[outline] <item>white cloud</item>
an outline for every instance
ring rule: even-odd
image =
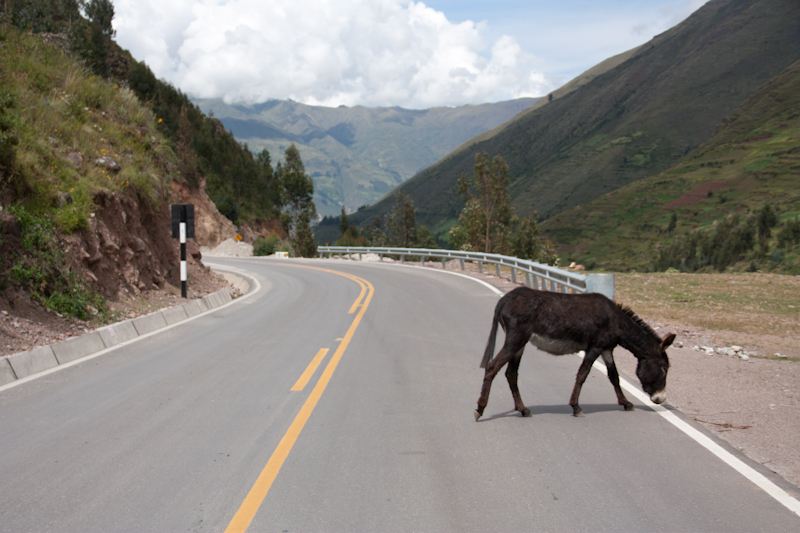
[[[304,103],[333,106],[340,105],[398,106],[413,108],[478,103],[545,94],[554,87],[546,75],[536,69],[538,59],[523,50],[513,37],[505,35],[487,44],[484,24],[470,21],[452,23],[441,13],[420,2],[395,0],[115,0],[117,41],[157,74],[189,94],[204,97],[222,97],[231,102],[257,102],[272,98],[290,98]]]

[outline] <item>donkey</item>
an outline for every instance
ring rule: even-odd
[[[563,355],[585,350],[585,356],[579,369],[569,403],[576,417],[584,416],[578,400],[581,389],[595,360],[601,355],[607,367],[609,378],[616,392],[618,402],[627,412],[634,409],[621,390],[612,351],[618,345],[630,350],[638,360],[636,373],[643,387],[654,403],[659,404],[666,400],[666,380],[669,364],[666,349],[675,339],[675,334],[668,334],[661,338],[629,308],[616,304],[602,294],[564,294],[534,290],[526,287],[518,287],[502,297],[496,306],[492,325],[481,366],[486,369],[481,394],[474,413],[476,421],[481,417],[487,404],[492,380],[507,362],[506,376],[514,399],[515,409],[525,417],[532,416],[522,401],[517,384],[518,370],[525,345],[529,341],[539,349],[554,355]],[[503,347],[493,360],[498,323],[503,327],[506,335]]]

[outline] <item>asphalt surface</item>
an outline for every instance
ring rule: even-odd
[[[533,417],[518,417],[502,372],[496,379],[484,417],[476,424],[473,414],[484,371],[478,368],[498,295],[473,280],[429,269],[315,260],[213,259],[252,273],[262,286],[259,292],[235,304],[75,366],[0,392],[0,531],[223,531],[243,525],[249,531],[800,531],[800,518],[640,402],[634,412],[623,412],[606,377],[594,370],[580,394],[585,418],[573,418],[567,403],[579,362],[576,356],[552,357],[527,347],[520,369],[520,391]],[[325,356],[301,391],[297,381],[320,352]]]

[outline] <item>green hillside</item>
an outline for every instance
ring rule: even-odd
[[[536,98],[524,98],[500,103],[412,110],[395,107],[391,108],[346,107],[330,108],[306,105],[291,101],[273,100],[253,105],[229,105],[218,99],[196,99],[197,106],[218,119],[241,141],[257,152],[265,148],[278,157],[292,141],[302,153],[305,166],[315,183],[315,204],[320,215],[339,215],[342,204],[350,212],[379,200],[388,192],[421,170],[427,167],[469,138],[503,123],[537,102]]]
[[[800,61],[797,61],[759,90],[720,124],[715,135],[669,170],[606,195],[584,205],[567,210],[544,222],[541,230],[553,240],[565,259],[612,270],[649,270],[658,265],[657,261],[662,252],[676,249],[676,244],[688,242],[692,233],[719,234],[717,247],[724,247],[723,231],[733,235],[750,224],[755,231],[759,214],[767,205],[777,216],[764,250],[759,249],[756,234],[750,249],[740,250],[731,267],[742,269],[756,267],[760,269],[800,274],[800,196]],[[715,266],[710,263],[704,269],[711,270]]]
[[[271,168],[234,139],[219,122],[204,116],[178,89],[156,79],[147,66],[136,61],[113,42],[109,16],[101,17],[105,24],[81,17],[77,2],[60,1],[61,11],[46,2],[19,1],[11,2],[0,16],[0,299],[20,291],[61,314],[85,318],[90,308],[103,311],[103,295],[116,298],[122,287],[134,294],[178,280],[174,246],[168,232],[172,185],[177,182],[198,186],[205,178],[212,199],[223,198],[245,219],[277,217],[270,188]],[[110,8],[108,0],[97,0],[94,4]]]
[[[759,3],[742,0],[715,0],[706,4],[685,21],[637,49],[630,58],[573,91],[519,117],[490,138],[475,143],[433,165],[400,186],[414,200],[421,223],[428,225],[438,238],[445,236],[462,206],[453,190],[460,173],[470,173],[476,151],[502,155],[509,164],[515,208],[521,215],[536,210],[543,219],[667,169],[712,136],[717,125],[757,89],[799,58],[798,31],[800,27],[800,3],[792,0],[765,0]],[[393,201],[389,198],[353,216],[352,222],[361,223],[389,210]]]
[[[196,186],[205,178],[209,196],[221,207],[221,212],[236,222],[237,217],[247,220],[276,218],[280,206],[276,205],[271,168],[235,139],[218,120],[207,117],[179,90],[170,84],[158,79],[146,65],[135,60],[128,51],[119,47],[113,39],[112,19],[114,15],[113,4],[108,0],[92,0],[86,3],[75,0],[61,0],[55,3],[44,0],[13,0],[7,4],[0,18],[8,34],[6,41],[15,44],[22,39],[17,32],[40,37],[33,43],[46,44],[55,49],[64,64],[82,63],[72,68],[79,73],[88,73],[132,92],[131,97],[143,103],[155,114],[157,130],[166,137],[169,149],[177,158],[170,171]],[[6,69],[11,82],[28,75],[12,69],[27,68],[43,72],[35,87],[48,87],[55,85],[57,90],[63,90],[60,79],[64,74],[50,71],[50,67],[36,64],[37,59],[24,59],[19,50],[11,49]],[[12,82],[4,98],[13,103],[15,96]],[[10,115],[19,114],[20,107],[11,105]],[[30,62],[19,68],[12,63],[17,60]],[[87,18],[81,15],[81,8],[87,13]]]

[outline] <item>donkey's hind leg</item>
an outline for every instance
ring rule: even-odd
[[[510,359],[506,372],[506,377],[508,381],[514,401],[515,409],[521,413],[523,417],[528,417],[532,416],[530,410],[526,408],[521,398],[518,387],[518,372],[523,350],[521,349]]]
[[[506,343],[497,355],[487,364],[480,397],[477,403],[477,408],[474,413],[476,421],[481,417],[487,404],[492,382],[503,366],[510,362],[518,353],[521,358],[521,354],[527,340],[523,339],[513,340],[509,340],[507,336]],[[524,410],[521,400],[517,401],[518,393],[515,397],[515,407],[520,404]],[[517,359],[517,368],[519,363],[519,359]],[[512,395],[514,390],[512,387]]]
[[[620,386],[619,374],[614,361],[612,350],[607,350],[602,353],[603,359],[607,369],[608,376],[615,390],[618,400],[619,405],[623,406],[626,411],[634,411],[634,407],[632,403],[627,400]]]

